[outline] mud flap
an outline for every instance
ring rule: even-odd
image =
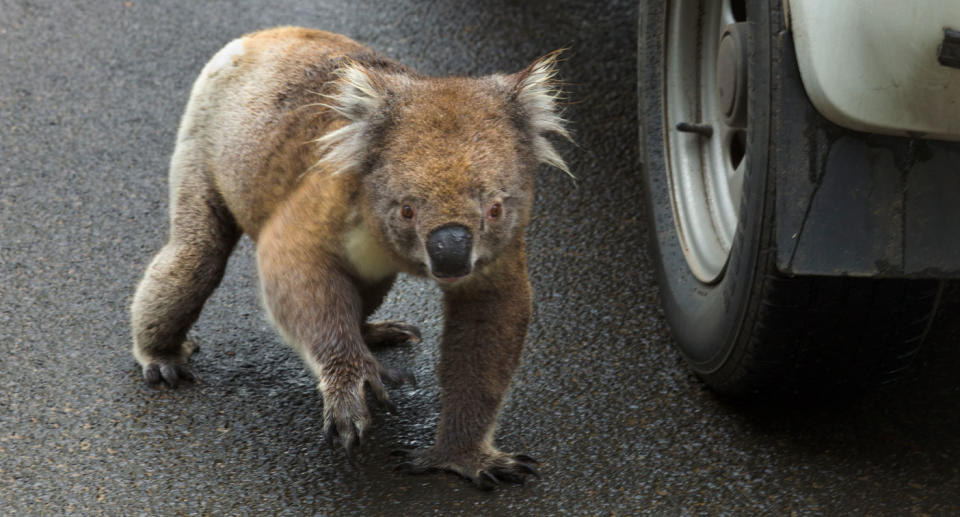
[[[778,160],[776,183],[777,265],[780,271],[789,274],[838,276],[934,278],[960,278],[960,143],[868,134],[842,128],[827,121],[816,112],[802,88],[790,33],[781,33],[775,59],[789,60],[782,69],[792,72],[773,79],[772,102],[782,106],[771,127],[773,140],[771,160]]]

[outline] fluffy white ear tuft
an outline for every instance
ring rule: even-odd
[[[322,156],[315,166],[321,166],[336,173],[359,166],[364,158],[367,147],[366,137],[372,115],[382,108],[387,100],[388,92],[381,79],[357,63],[352,62],[339,70],[334,94],[324,95],[328,101],[321,104],[348,119],[350,123],[316,140]]]
[[[379,79],[359,64],[351,63],[337,71],[336,92],[330,96],[330,107],[345,117],[353,121],[358,121],[383,106],[387,96],[387,90]]]
[[[567,121],[561,116],[558,103],[563,97],[560,81],[557,76],[557,61],[564,49],[559,49],[540,58],[524,70],[510,77],[514,82],[514,95],[522,110],[533,135],[534,152],[539,161],[557,168],[574,177],[563,159],[545,136],[549,133],[553,133],[573,141],[566,127]]]

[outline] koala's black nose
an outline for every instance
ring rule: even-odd
[[[431,262],[433,274],[438,277],[458,277],[467,275],[471,270],[470,258],[472,243],[472,232],[466,227],[459,224],[448,224],[435,229],[428,235],[427,244],[427,249]]]

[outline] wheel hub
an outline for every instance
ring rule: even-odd
[[[720,40],[718,47],[716,73],[718,106],[723,114],[725,123],[732,127],[742,128],[746,126],[747,54],[747,47],[745,39],[746,22],[740,22],[726,26]]]

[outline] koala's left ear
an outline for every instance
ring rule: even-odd
[[[331,96],[331,108],[352,121],[357,122],[374,113],[384,105],[389,94],[383,78],[359,64],[351,63],[337,71],[336,93]]]
[[[534,151],[538,160],[561,170],[573,177],[566,163],[544,135],[553,133],[573,141],[566,127],[567,121],[561,116],[558,102],[562,97],[562,86],[557,75],[557,61],[564,49],[559,49],[540,58],[522,71],[505,78],[511,88],[514,100],[519,104],[525,124],[532,133]]]
[[[316,166],[324,166],[335,173],[356,168],[363,162],[368,150],[368,130],[375,121],[377,113],[386,105],[390,92],[386,85],[387,78],[354,62],[350,62],[338,71],[334,94],[324,96],[328,101],[322,104],[350,121],[347,125],[316,140],[320,147],[321,157]]]

